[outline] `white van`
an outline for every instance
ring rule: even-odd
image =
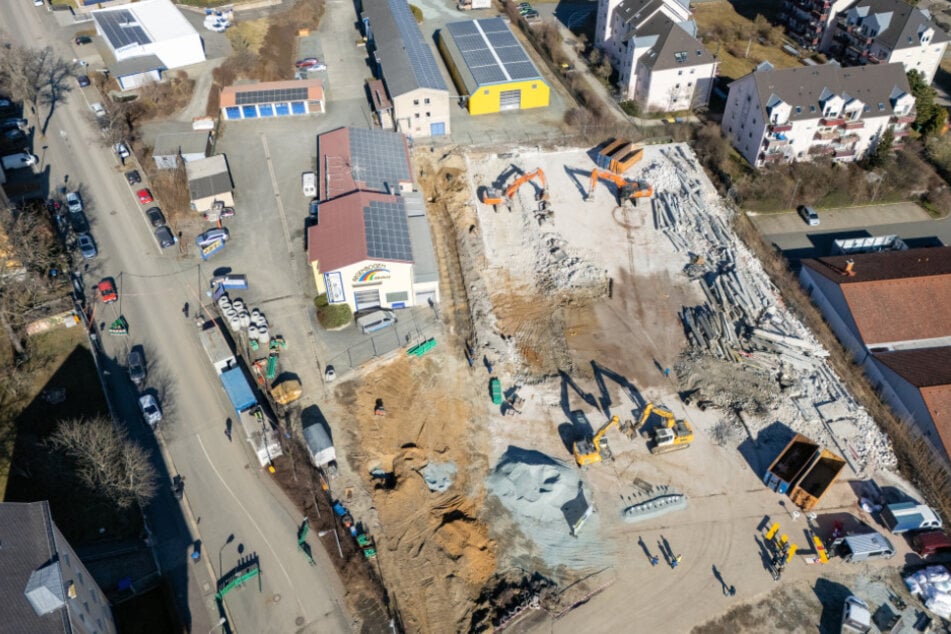
[[[393,311],[385,310],[377,310],[360,317],[356,320],[357,325],[365,335],[393,325],[397,320]]]
[[[12,170],[31,167],[37,164],[38,158],[34,155],[24,152],[14,154],[2,157],[0,161],[4,170]]]
[[[304,195],[311,198],[316,197],[317,193],[317,178],[315,172],[304,172],[302,175],[302,190]]]
[[[882,535],[873,532],[868,534],[850,535],[836,541],[834,551],[846,561],[856,563],[873,559],[888,559],[894,556],[895,552],[894,548],[890,541]]]

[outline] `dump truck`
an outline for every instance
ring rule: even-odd
[[[318,468],[322,468],[336,461],[335,449],[329,434],[323,425],[318,422],[308,426],[303,429],[303,434],[308,450],[308,454],[313,465]]]
[[[821,499],[842,472],[846,464],[844,459],[827,450],[823,449],[788,492],[789,498],[802,509],[806,511],[815,508]]]
[[[219,376],[225,390],[237,415],[247,440],[254,450],[262,467],[271,463],[273,459],[283,454],[279,436],[262,408],[258,403],[250,383],[245,376],[243,370],[239,367],[233,367],[222,372]]]
[[[884,524],[894,534],[900,534],[912,531],[936,529],[942,528],[942,521],[935,510],[927,506],[911,502],[901,502],[903,503],[888,504],[882,510],[881,516]]]
[[[781,494],[785,494],[793,484],[795,484],[812,462],[820,449],[819,444],[800,434],[796,434],[774,461],[770,465],[764,476],[764,483],[771,489]]]

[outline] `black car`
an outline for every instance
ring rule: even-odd
[[[75,233],[80,234],[88,232],[89,228],[88,220],[83,212],[71,212],[69,216],[70,225]]]
[[[91,37],[83,35],[76,37],[74,41],[76,45],[82,45],[91,43],[92,41]]]
[[[155,229],[155,235],[162,249],[165,249],[174,245],[175,243],[175,238],[171,231],[167,226],[163,225]]]
[[[137,170],[132,170],[125,172],[125,174],[128,184],[133,185],[141,183],[141,176]]]
[[[76,77],[79,87],[87,87],[91,85],[91,81],[87,75],[79,75]]]
[[[159,207],[151,207],[145,212],[148,218],[153,227],[160,227],[165,225],[166,221]]]

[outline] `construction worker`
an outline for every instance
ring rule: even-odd
[[[682,555],[677,555],[671,562],[671,566],[672,568],[676,568],[680,563],[682,559]]]
[[[659,561],[659,557],[656,555],[652,555],[650,559],[650,564],[651,562],[652,567],[658,565]]]

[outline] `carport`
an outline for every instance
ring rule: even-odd
[[[324,94],[321,80],[315,79],[278,82],[267,82],[238,86],[229,86],[222,89],[220,100],[221,112],[224,119],[230,121],[236,120],[305,115],[325,112]]]

